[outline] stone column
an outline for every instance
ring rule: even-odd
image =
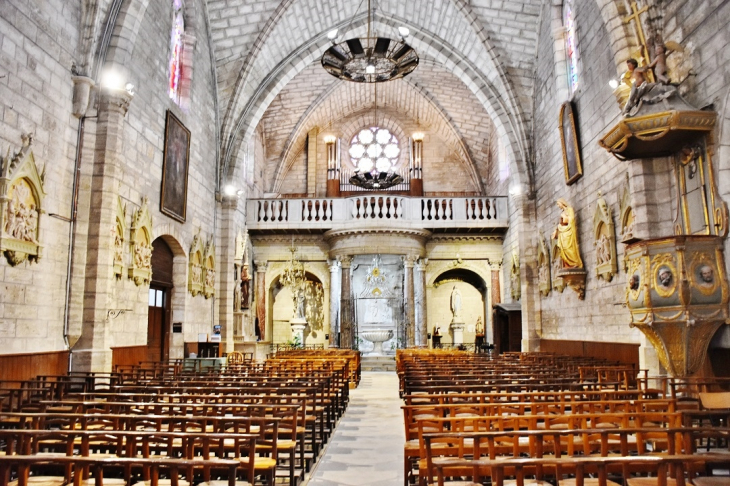
[[[116,222],[117,189],[122,175],[121,167],[124,121],[132,96],[127,90],[102,88],[99,95],[97,129],[91,181],[91,208],[89,219],[85,269],[85,279],[81,336],[72,350],[74,357],[74,371],[111,372],[111,354],[109,338],[110,316],[120,309],[112,309],[113,258],[114,244],[111,229]]]
[[[256,287],[255,291],[256,301],[256,316],[258,319],[258,328],[261,341],[265,341],[266,321],[266,280],[265,276],[267,268],[267,261],[255,261],[254,263],[256,267]]]
[[[221,326],[222,340],[222,345],[224,352],[229,353],[234,351],[234,297],[235,287],[238,283],[235,279],[235,253],[236,227],[235,218],[238,202],[237,197],[224,197],[220,204],[220,227],[219,231],[220,239],[217,246],[219,266],[217,270],[218,280],[218,293],[217,297],[218,309],[218,322]]]
[[[501,303],[500,267],[497,265],[493,265],[491,269],[491,304],[489,301],[485,302],[486,309],[485,316],[485,333],[486,341],[490,343],[494,343],[494,316],[493,305]]]
[[[353,323],[351,295],[351,282],[350,271],[353,258],[352,256],[347,255],[338,257],[341,267],[341,304],[340,327],[340,348],[347,349],[351,349],[353,344]]]
[[[330,306],[329,313],[330,319],[329,342],[329,346],[333,347],[337,345],[337,336],[340,331],[339,321],[339,314],[341,294],[340,263],[337,260],[333,260],[328,263],[330,274]]]
[[[403,257],[404,269],[405,274],[404,283],[405,315],[406,337],[406,346],[411,347],[415,346],[415,307],[414,268],[418,256],[411,254]]]
[[[417,277],[415,280],[415,285],[416,305],[415,310],[416,332],[416,344],[419,346],[428,346],[427,335],[427,311],[426,288],[426,268],[428,264],[428,259],[421,258],[416,265]]]

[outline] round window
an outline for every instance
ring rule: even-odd
[[[360,171],[367,172],[375,171],[380,172],[388,172],[396,165],[400,154],[400,150],[397,138],[387,128],[373,127],[360,130],[352,139],[350,144],[349,153],[352,162]]]

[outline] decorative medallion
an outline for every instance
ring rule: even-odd
[[[40,238],[42,205],[45,194],[43,187],[45,171],[39,176],[33,153],[30,149],[32,142],[32,134],[22,136],[22,148],[16,153],[11,155],[9,148],[6,157],[0,157],[0,248],[10,265],[15,266],[27,260],[36,261],[42,256],[42,247],[39,242]]]

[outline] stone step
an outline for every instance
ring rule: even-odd
[[[395,357],[391,356],[365,356],[361,358],[361,371],[396,371]]]

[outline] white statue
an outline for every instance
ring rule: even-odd
[[[296,312],[296,317],[299,319],[306,319],[305,310],[305,301],[304,290],[300,289],[297,294],[296,303],[297,303]]]
[[[454,317],[460,317],[461,307],[462,304],[461,299],[461,294],[455,285],[452,290],[450,301],[451,310]]]

